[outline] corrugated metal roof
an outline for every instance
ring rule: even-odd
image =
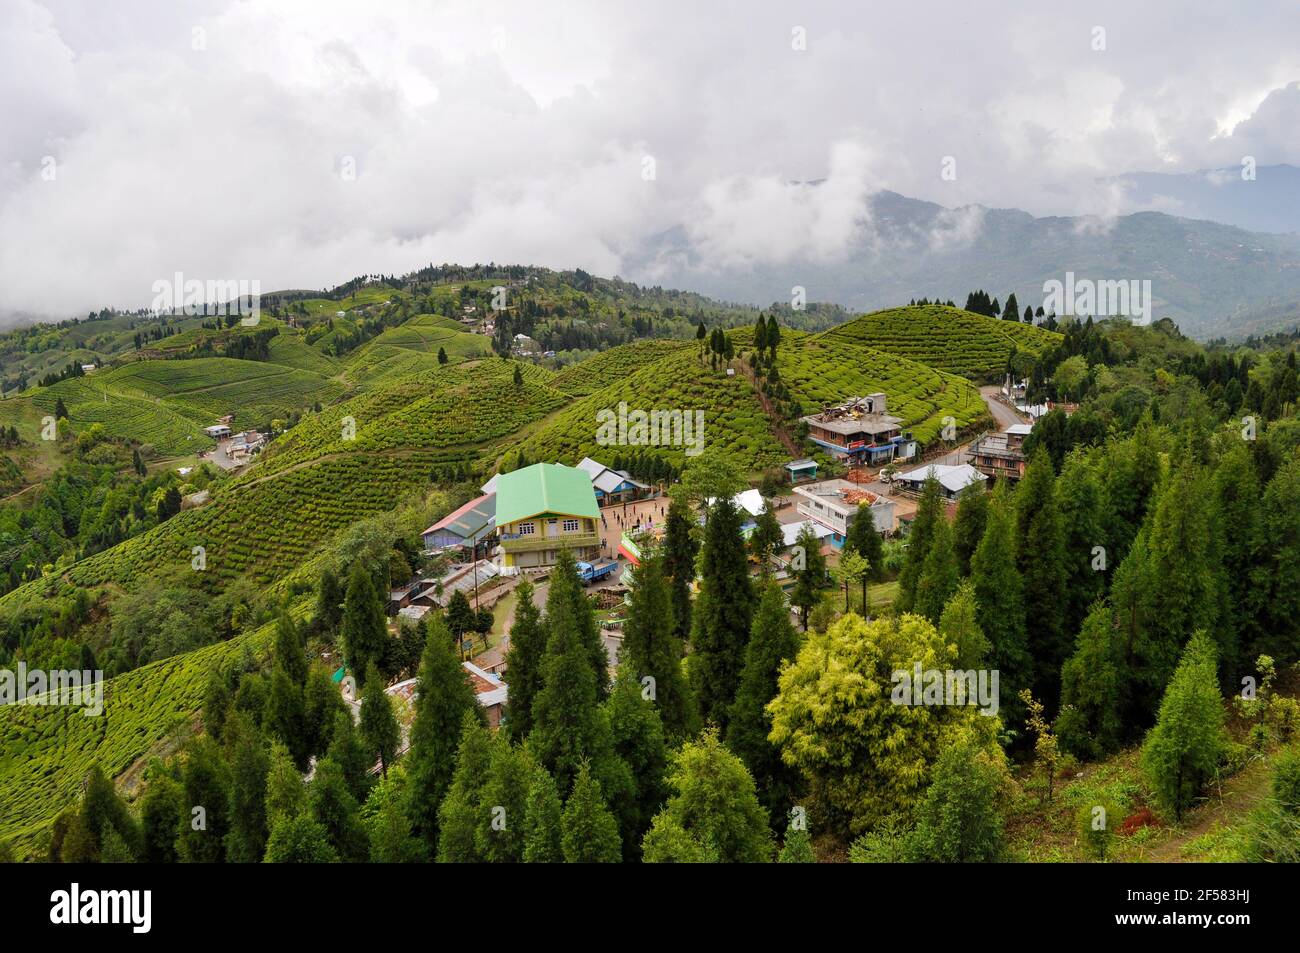
[[[501,475],[496,478],[497,511],[496,522],[499,527],[521,519],[544,513],[592,518],[598,518],[599,512],[589,475],[581,469],[555,464],[541,463]]]

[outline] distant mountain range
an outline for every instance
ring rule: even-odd
[[[696,290],[721,299],[762,305],[790,301],[792,286],[805,287],[808,300],[830,301],[859,312],[897,305],[916,297],[951,299],[962,305],[968,292],[981,287],[1003,301],[1014,290],[1021,309],[1045,303],[1044,282],[1065,280],[1066,272],[1091,280],[1150,279],[1154,318],[1172,317],[1186,333],[1198,338],[1237,337],[1300,325],[1300,235],[1249,231],[1233,225],[1148,211],[1108,218],[1035,217],[1021,210],[969,206],[953,209],[887,191],[875,194],[857,240],[837,262],[796,261],[778,266],[716,270],[694,253],[685,228],[665,231],[630,261],[628,278]],[[1287,166],[1260,170],[1255,183],[1242,183],[1242,189],[1263,184],[1274,195],[1300,195],[1300,171]],[[1300,216],[1300,208],[1293,199],[1271,216],[1273,225]],[[1137,182],[1171,191],[1178,177],[1162,176],[1157,183],[1139,175]],[[1189,204],[1197,188],[1190,178],[1182,184]],[[1267,201],[1261,201],[1256,213],[1263,222]]]

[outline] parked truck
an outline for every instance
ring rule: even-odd
[[[610,578],[618,567],[617,560],[608,560],[603,562],[591,563],[583,561],[577,563],[577,569],[580,579],[585,586]]]

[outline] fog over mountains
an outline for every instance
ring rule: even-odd
[[[1172,317],[1185,332],[1198,338],[1235,337],[1295,326],[1300,320],[1300,234],[1279,234],[1290,219],[1300,221],[1300,206],[1290,197],[1300,185],[1300,170],[1287,166],[1258,170],[1257,181],[1215,186],[1207,176],[1133,176],[1149,201],[1178,195],[1186,210],[1217,212],[1231,202],[1241,218],[1271,229],[1255,231],[1206,219],[1149,211],[1106,217],[1035,217],[1021,210],[969,206],[950,208],[886,191],[875,193],[842,257],[802,256],[778,266],[716,268],[694,251],[686,227],[664,231],[635,258],[626,278],[683,287],[725,299],[760,304],[790,300],[793,286],[805,288],[808,300],[828,300],[860,312],[896,305],[917,297],[964,299],[967,292],[980,287],[1003,300],[1014,290],[1021,306],[1042,304],[1044,282],[1065,279],[1065,272],[1096,280],[1151,280],[1154,318]],[[1260,197],[1251,201],[1215,195],[1215,187]]]

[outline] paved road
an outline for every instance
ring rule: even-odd
[[[999,386],[981,386],[980,392],[996,422],[999,428],[1003,430],[1016,424],[1028,422],[1028,419],[997,398],[1001,391]]]

